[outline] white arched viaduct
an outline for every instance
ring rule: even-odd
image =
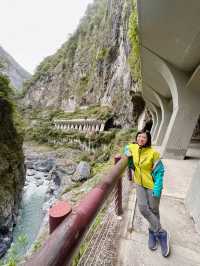
[[[198,67],[200,62],[200,18],[199,13],[195,11],[200,9],[200,1],[194,0],[181,2],[182,0],[167,1],[163,0],[138,0],[137,3],[139,22],[139,35],[141,43],[142,83],[143,96],[152,115],[154,124],[152,131],[154,144],[161,145],[161,152],[163,157],[181,159],[185,157],[192,135],[200,113],[200,107],[199,103],[200,97],[200,67]]]

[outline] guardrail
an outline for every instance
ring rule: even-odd
[[[65,219],[52,233],[42,249],[27,261],[24,265],[27,266],[63,266],[70,265],[70,262],[74,254],[77,250],[82,239],[100,209],[103,205],[105,201],[116,186],[117,186],[117,195],[115,203],[116,208],[115,208],[117,216],[122,214],[122,190],[121,177],[127,166],[128,160],[125,156],[124,158],[119,157],[115,157],[115,162],[116,164],[107,175],[103,177],[102,181],[85,196],[81,202],[72,209],[72,211]]]

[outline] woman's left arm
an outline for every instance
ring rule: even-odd
[[[157,151],[154,155],[154,164],[153,168],[152,175],[154,179],[153,196],[158,197],[162,196],[161,195],[162,190],[163,186],[164,167],[164,166],[160,158],[159,152],[158,154]]]

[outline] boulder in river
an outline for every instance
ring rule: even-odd
[[[37,180],[35,184],[36,184],[37,187],[41,186],[42,184],[43,186],[44,180]]]
[[[35,171],[31,169],[29,169],[26,171],[26,175],[29,176],[34,176],[35,175]]]
[[[86,161],[81,161],[78,165],[76,169],[76,171],[74,175],[73,175],[71,179],[73,180],[71,181],[76,181],[76,182],[78,181],[87,180],[90,176],[91,167],[90,167],[89,163],[85,162]]]
[[[61,184],[61,178],[58,171],[54,171],[52,174],[53,182],[58,186],[62,185]]]
[[[51,158],[49,159],[40,161],[34,164],[34,169],[38,171],[45,172],[49,172],[53,167],[55,163],[55,160]]]

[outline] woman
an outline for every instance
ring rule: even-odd
[[[136,184],[136,193],[138,206],[141,213],[144,217],[149,223],[149,236],[148,245],[151,250],[157,250],[157,242],[159,241],[161,247],[162,255],[166,258],[169,254],[169,234],[162,228],[160,223],[159,206],[162,188],[164,169],[163,165],[160,159],[160,154],[156,150],[151,147],[151,136],[149,131],[142,130],[136,134],[136,143],[127,145],[125,148],[125,153],[129,158],[129,163],[131,155],[133,159],[134,169],[134,181]]]

